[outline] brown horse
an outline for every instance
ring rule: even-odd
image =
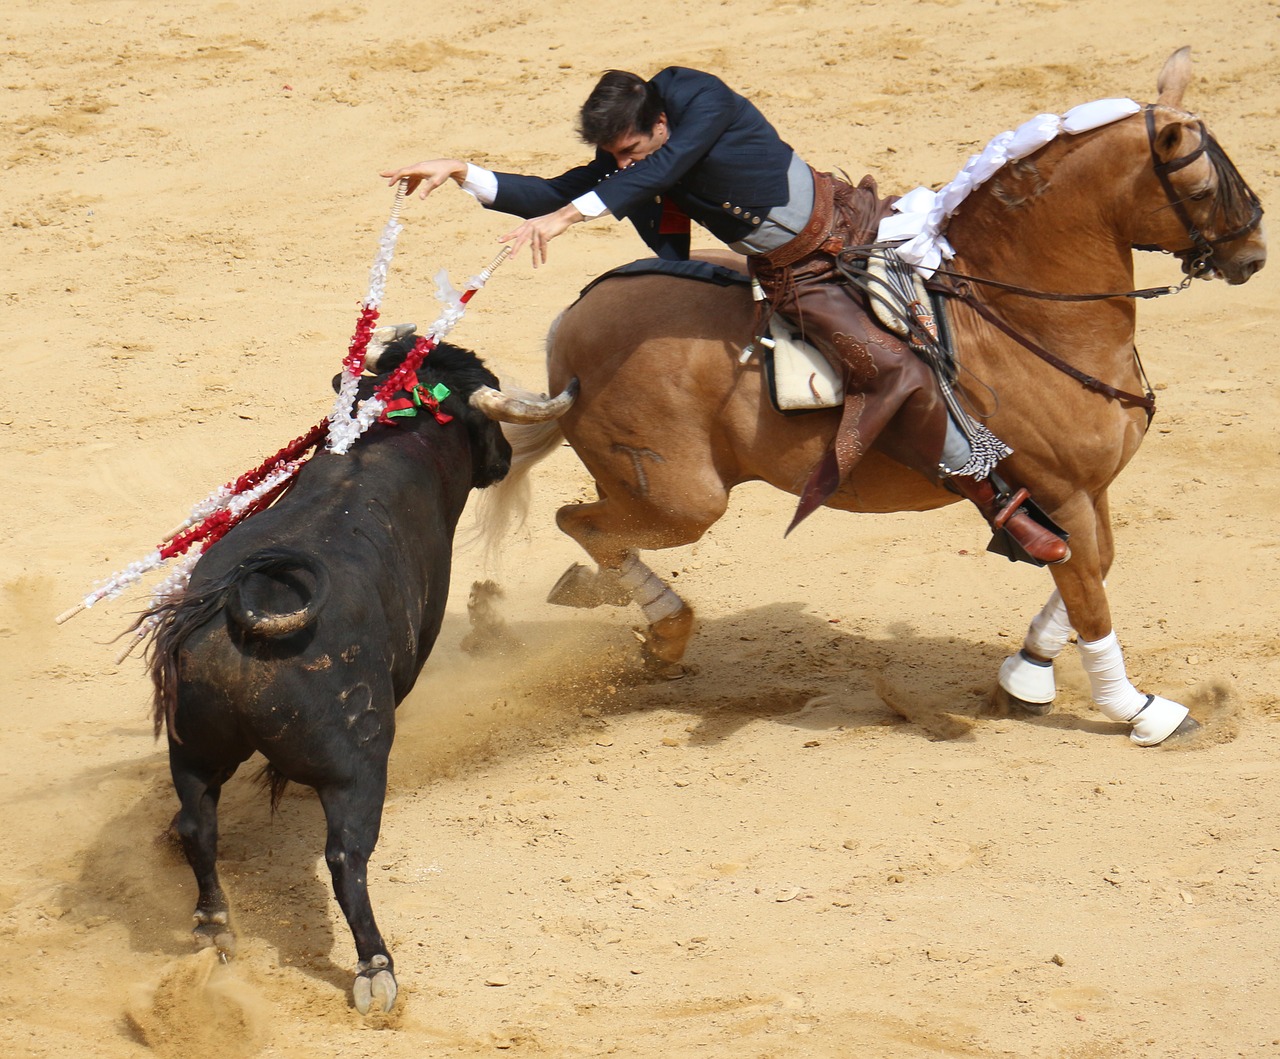
[[[1050,569],[1056,589],[1031,625],[1022,651],[1005,662],[998,682],[1008,696],[1037,713],[1047,713],[1055,693],[1052,660],[1075,634],[1098,707],[1111,719],[1131,722],[1134,741],[1147,746],[1196,726],[1183,706],[1137,690],[1127,681],[1103,583],[1114,557],[1107,488],[1138,450],[1149,421],[1134,339],[1134,285],[1133,248],[1178,253],[1191,274],[1243,283],[1266,262],[1260,206],[1200,120],[1180,108],[1191,70],[1187,48],[1166,61],[1158,81],[1158,103],[1091,131],[1058,137],[974,190],[945,230],[956,257],[945,265],[945,284],[963,274],[973,296],[949,298],[948,316],[960,371],[957,387],[1013,453],[998,468],[1006,480],[1027,487],[1047,513],[1070,534],[1071,557]],[[515,471],[500,488],[505,497],[562,432],[596,481],[598,500],[560,508],[556,521],[599,565],[599,574],[574,567],[552,592],[552,601],[584,606],[630,598],[641,604],[649,622],[646,652],[658,664],[678,664],[693,632],[693,610],[637,559],[636,552],[695,543],[724,513],[733,486],[757,479],[796,494],[837,431],[838,410],[785,417],[772,409],[757,360],[739,361],[753,334],[753,305],[745,290],[654,275],[605,278],[560,316],[548,340],[548,372],[553,394],[578,379],[581,394],[561,421],[508,431],[516,452]],[[956,502],[960,498],[872,449],[827,505],[856,512],[920,511]],[[1113,293],[1093,300],[1045,300],[1028,292]],[[911,423],[892,422],[881,441],[888,447]],[[1069,364],[1070,374],[1028,351],[1033,346]]]

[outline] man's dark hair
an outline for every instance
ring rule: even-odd
[[[609,70],[600,79],[581,108],[578,131],[583,142],[597,147],[609,144],[632,132],[648,135],[665,109],[663,101],[651,84],[635,74],[616,70]]]

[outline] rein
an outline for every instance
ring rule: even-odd
[[[1189,272],[1178,285],[1169,285],[1125,291],[1108,292],[1068,293],[1048,292],[939,267],[934,270],[934,275],[942,275],[963,281],[953,288],[942,284],[934,285],[926,282],[926,286],[940,293],[960,295],[962,288],[972,284],[980,284],[1035,299],[1067,302],[1072,301],[1085,302],[1106,300],[1116,298],[1150,299],[1179,293],[1187,288],[1195,277]]]
[[[1137,395],[1110,385],[1076,368],[1016,330],[971,293],[947,286],[928,284],[929,288],[945,295],[957,297],[974,310],[991,324],[1056,369],[1079,382],[1087,389],[1142,408],[1146,411],[1148,427],[1155,414],[1156,402],[1135,346],[1134,355],[1142,379],[1147,388],[1145,395]]]

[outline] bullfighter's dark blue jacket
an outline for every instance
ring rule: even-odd
[[[788,200],[787,171],[793,152],[755,106],[711,74],[680,67],[667,67],[651,80],[662,99],[670,133],[668,141],[652,155],[620,170],[610,154],[600,149],[592,161],[553,178],[497,172],[497,196],[489,208],[527,218],[553,212],[593,189],[614,217],[630,219],[646,243],[659,257],[687,259],[690,235],[672,220],[671,203],[727,244],[747,238],[773,208]]]

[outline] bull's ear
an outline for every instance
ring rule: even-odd
[[[372,395],[376,388],[377,380],[367,377],[361,377],[359,380],[357,393],[358,399],[362,400],[366,399]],[[332,387],[335,393],[339,393],[341,389],[341,385],[344,377],[343,373],[339,373],[334,376],[332,380]]]
[[[413,322],[395,325],[387,325],[374,329],[367,346],[364,365],[365,369],[375,375],[387,374],[399,367],[417,343],[416,326]]]
[[[511,447],[502,431],[500,424],[469,408],[466,418],[471,439],[473,464],[473,488],[483,488],[495,484],[505,478],[510,468],[512,453]]]

